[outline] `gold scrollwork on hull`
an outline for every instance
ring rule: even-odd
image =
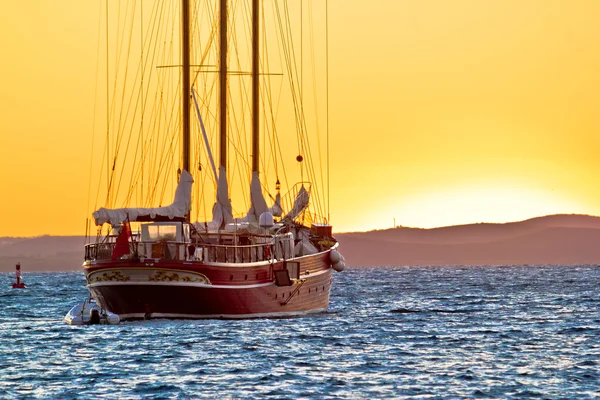
[[[211,283],[207,277],[202,274],[195,273],[191,273],[179,272],[157,271],[148,277],[148,281],[161,282],[171,281],[180,282],[191,282],[202,283],[210,285]]]
[[[104,272],[102,275],[91,278],[89,282],[91,283],[96,282],[117,281],[122,282],[126,282],[130,280],[130,277],[123,274],[122,272],[118,271],[114,271],[112,272]]]

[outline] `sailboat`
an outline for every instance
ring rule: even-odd
[[[129,196],[125,207],[100,207],[92,213],[98,234],[85,248],[84,270],[87,287],[98,306],[124,320],[159,318],[181,319],[286,317],[325,311],[329,304],[333,271],[343,271],[345,264],[327,217],[319,217],[314,211],[317,200],[315,185],[305,178],[313,168],[306,165],[311,159],[306,143],[292,148],[300,150],[294,161],[303,174],[301,182],[289,185],[287,195],[281,196],[281,182],[277,176],[275,196],[267,193],[273,201],[270,207],[264,197],[267,186],[260,175],[266,156],[259,154],[267,139],[261,132],[261,106],[268,102],[261,95],[261,79],[268,80],[261,57],[267,53],[260,45],[260,22],[266,20],[260,0],[252,0],[249,8],[251,45],[249,52],[251,72],[233,71],[228,67],[228,41],[232,36],[228,23],[234,19],[227,0],[220,0],[208,9],[214,11],[215,24],[207,29],[210,44],[218,41],[218,66],[204,65],[207,52],[190,45],[201,18],[200,7],[193,8],[189,0],[182,0],[179,5],[181,64],[172,66],[159,65],[154,68],[177,68],[179,87],[174,91],[179,92],[181,153],[176,169],[161,168],[160,173],[177,178],[172,204],[141,207],[136,201],[146,206],[153,199]],[[228,123],[231,117],[227,102],[233,95],[228,78],[248,75],[251,81],[251,129],[242,129],[242,135],[251,136],[251,151],[244,161],[228,159],[232,140]],[[218,77],[218,101],[203,99],[198,90],[198,76],[211,74]],[[212,218],[194,222],[192,216],[199,208],[194,201],[194,192],[199,197],[213,193]],[[229,180],[232,162],[239,168],[248,166],[247,181],[248,192],[232,190]],[[209,115],[215,115],[215,126],[218,130],[219,163],[217,167],[205,121]],[[153,170],[163,161],[151,159],[155,152],[143,158],[142,167],[131,174],[133,180]],[[299,130],[298,139],[304,141],[306,125],[301,105],[294,101],[296,108],[293,112]],[[236,216],[232,202],[233,194],[247,194],[248,207]],[[205,154],[208,172],[191,166],[200,165],[198,153]],[[208,182],[209,189],[194,190],[195,181]],[[194,65],[191,60],[193,54],[202,54],[200,62]],[[286,145],[271,138],[271,148]],[[112,175],[107,180],[109,189],[115,189]],[[114,157],[109,173],[113,174],[118,158]],[[115,202],[113,195],[107,194],[107,203]],[[278,10],[278,19],[290,12]],[[233,157],[245,157],[240,151],[234,151]],[[273,127],[270,131],[272,138],[278,133]],[[289,54],[285,65],[292,65]],[[199,145],[191,146],[192,140],[197,140]],[[294,75],[294,68],[289,68],[289,75]],[[211,104],[218,110],[209,111]],[[191,125],[196,125],[195,135]]]

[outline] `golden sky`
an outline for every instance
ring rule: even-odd
[[[400,225],[426,227],[476,222],[505,222],[553,213],[582,213],[600,215],[600,40],[600,2],[593,0],[452,0],[371,0],[330,0],[330,102],[331,184],[331,219],[335,231],[364,230]],[[5,3],[0,18],[1,53],[0,72],[0,236],[66,235],[85,233],[85,220],[92,212],[88,201],[92,128],[94,123],[97,47],[100,1],[34,1]]]

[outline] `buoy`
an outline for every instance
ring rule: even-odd
[[[16,283],[14,283],[12,284],[12,288],[26,288],[25,283],[21,281],[21,274],[20,263],[17,263],[16,266]]]

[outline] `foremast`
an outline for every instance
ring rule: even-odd
[[[219,13],[219,126],[220,132],[219,136],[220,156],[220,174],[225,173],[227,168],[227,67],[227,0],[220,0]]]
[[[183,170],[190,171],[190,167],[189,163],[190,159],[190,111],[191,107],[190,100],[191,91],[190,76],[190,21],[189,12],[190,7],[189,0],[182,0],[181,26],[182,44],[182,87],[181,91],[182,95],[182,110],[183,118],[182,123],[183,145],[182,153],[183,163]]]
[[[258,175],[259,171],[259,103],[260,99],[259,94],[259,0],[253,0],[252,3],[252,172]]]

